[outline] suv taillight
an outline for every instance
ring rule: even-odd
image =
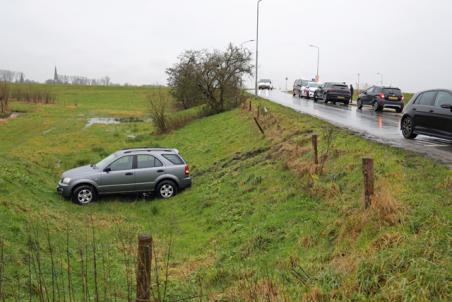
[[[189,171],[189,166],[187,165],[186,164],[184,170],[185,176],[189,176],[190,170]]]
[[[402,102],[404,100],[404,96],[402,94],[401,99]]]
[[[382,99],[386,98],[385,97],[384,93],[379,93],[378,96]]]

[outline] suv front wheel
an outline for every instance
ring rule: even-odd
[[[95,200],[96,195],[95,191],[92,186],[87,185],[83,185],[78,187],[73,191],[72,196],[72,201],[80,205],[86,205],[90,203]]]
[[[177,193],[177,186],[173,181],[169,180],[165,180],[161,182],[160,182],[157,187],[157,193],[159,197],[164,199],[168,199],[176,195]]]

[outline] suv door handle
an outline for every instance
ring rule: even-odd
[[[156,171],[159,173],[163,173],[165,171],[161,169]]]
[[[434,110],[429,110],[429,113],[434,113]]]
[[[127,176],[131,176],[134,174],[131,172],[129,172],[124,174]]]
[[[417,109],[415,108],[411,109],[414,111],[417,111]]]

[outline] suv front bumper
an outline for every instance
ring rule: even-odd
[[[60,182],[57,187],[56,189],[57,193],[61,195],[66,198],[68,198],[72,195],[71,194],[72,187],[66,184],[64,184]]]

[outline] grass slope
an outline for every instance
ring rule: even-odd
[[[261,137],[248,111],[238,109],[198,120],[166,136],[154,136],[150,124],[141,122],[85,127],[88,118],[98,116],[145,117],[147,108],[145,98],[152,88],[114,88],[54,86],[58,99],[56,105],[33,105],[13,103],[13,108],[27,113],[0,126],[0,236],[4,239],[6,271],[3,275],[3,292],[7,300],[24,299],[28,296],[27,256],[30,233],[37,236],[42,247],[42,267],[49,289],[52,275],[45,234],[48,226],[57,258],[64,272],[68,264],[65,258],[67,227],[69,227],[73,275],[83,274],[83,257],[77,253],[85,249],[85,256],[93,254],[85,248],[94,228],[100,251],[107,253],[112,267],[99,269],[100,300],[130,300],[128,264],[121,251],[134,248],[136,233],[151,232],[157,243],[157,253],[163,258],[169,238],[173,238],[167,301],[201,295],[200,300],[346,300],[450,300],[452,172],[447,168],[417,155],[364,140],[318,120],[261,100],[260,104],[268,108],[271,115],[262,119],[267,138]],[[62,171],[83,164],[96,161],[117,149],[135,146],[165,146],[178,148],[191,165],[194,181],[192,188],[167,201],[115,196],[86,207],[79,207],[61,199],[54,193],[56,183]],[[362,155],[375,158],[378,195],[371,210],[362,210],[362,179],[360,163]],[[313,132],[320,135],[320,154],[328,154],[323,173],[316,173],[311,159],[310,136]],[[74,276],[77,300],[82,300],[83,282]],[[94,292],[93,269],[90,264],[87,270],[91,298]],[[33,298],[39,301],[37,274],[32,274]],[[333,138],[328,152],[325,142],[330,134]]]

